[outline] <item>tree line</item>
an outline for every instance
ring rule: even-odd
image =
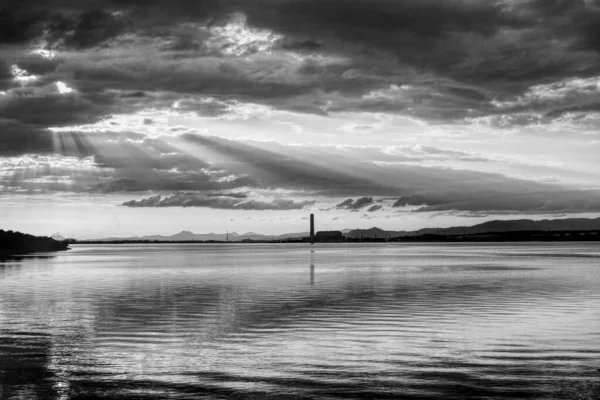
[[[67,243],[55,240],[49,237],[42,237],[9,230],[9,231],[0,230],[0,254],[6,255],[31,253],[38,252],[48,252],[66,250],[69,248]]]

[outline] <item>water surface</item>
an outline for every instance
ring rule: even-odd
[[[335,399],[342,398],[399,399],[527,398],[552,399],[600,399],[600,244],[549,243],[543,244],[385,244],[287,245],[247,244],[75,245],[71,251],[0,262],[0,399],[140,399],[173,398]]]

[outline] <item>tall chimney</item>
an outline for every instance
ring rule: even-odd
[[[314,229],[314,214],[310,214],[310,238],[311,244],[314,244],[314,236],[315,238]]]

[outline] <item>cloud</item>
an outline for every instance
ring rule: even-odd
[[[297,201],[289,199],[275,199],[269,202],[252,200],[236,205],[235,209],[252,210],[294,210],[303,209],[307,207],[311,206],[315,204],[315,200],[309,201],[310,200],[302,201]]]
[[[290,199],[274,199],[270,201],[263,201],[255,200],[241,201],[237,198],[233,198],[229,196],[211,196],[192,194],[175,194],[164,198],[159,195],[140,200],[132,200],[121,204],[127,207],[202,207],[219,209],[240,210],[296,210],[305,208],[313,205],[316,201],[298,201]]]
[[[120,34],[124,33],[125,29],[132,23],[124,15],[112,13],[102,10],[92,10],[83,13],[75,20],[63,20],[60,26],[54,29],[54,34],[64,34],[64,46],[80,49],[94,47]]]
[[[87,182],[95,176],[102,176],[103,174],[101,170],[91,157],[58,156],[53,154],[42,155],[38,154],[28,154],[30,155],[0,157],[0,188],[0,193],[17,193],[36,194],[51,192],[79,192],[83,182]]]
[[[367,206],[373,203],[373,197],[363,197],[355,200],[351,199],[348,199],[342,202],[335,206],[338,209],[354,210],[358,210]]]
[[[353,199],[348,199],[342,202],[337,205],[336,204],[336,208],[341,209],[345,209],[350,206],[353,205]]]
[[[478,137],[461,149],[460,135],[477,130],[516,129],[519,136],[540,128],[544,136],[583,136],[590,143],[600,123],[600,12],[597,1],[493,1],[452,0],[362,1],[262,0],[258,2],[235,0],[184,0],[135,2],[127,0],[22,0],[0,9],[0,158],[55,154],[58,158],[92,159],[96,170],[66,178],[64,172],[30,166],[21,171],[7,170],[1,185],[26,191],[47,190],[82,192],[199,192],[223,202],[245,199],[207,194],[283,190],[295,195],[337,199],[351,197],[340,209],[361,210],[374,205],[360,199],[382,196],[402,199],[396,207],[405,205],[421,211],[472,210],[479,212],[515,210],[522,212],[596,211],[597,192],[479,171],[496,163],[494,156],[478,153],[485,139]],[[234,122],[244,121],[254,129],[267,119],[275,120],[285,114],[289,126],[300,127],[286,137],[289,142],[309,141],[311,128],[297,121],[326,122],[341,118],[345,137],[394,134],[396,128],[378,117],[405,116],[431,134],[433,127],[450,131],[443,145],[424,139],[421,145],[395,138],[412,146],[298,146],[222,138],[192,131],[190,124],[208,133],[212,126],[232,136]],[[171,122],[185,120],[189,127],[172,127]],[[247,198],[248,208],[262,207]],[[499,149],[518,145],[505,141]],[[328,140],[336,135],[324,127]],[[388,137],[372,136],[379,143]]]
[[[307,206],[307,204],[270,201],[265,206],[250,197],[258,191],[276,199],[281,190],[294,196],[336,200],[341,197],[352,196],[334,207],[340,210],[358,211],[374,205],[375,199],[393,198],[392,208],[407,207],[419,212],[437,212],[454,210],[491,213],[509,211],[531,213],[593,212],[599,209],[600,193],[592,190],[575,190],[555,183],[517,179],[496,173],[489,173],[465,169],[453,169],[443,165],[451,160],[479,158],[485,163],[485,158],[476,154],[424,146],[390,149],[386,147],[344,147],[308,145],[298,146],[279,143],[231,140],[204,135],[163,136],[151,139],[140,133],[101,132],[92,134],[65,132],[48,133],[35,128],[29,133],[20,129],[24,126],[12,124],[15,133],[0,137],[3,141],[19,135],[29,134],[30,139],[21,150],[30,154],[51,154],[57,151],[51,163],[58,164],[63,159],[88,159],[94,162],[94,171],[54,170],[43,165],[26,164],[18,171],[11,167],[0,178],[0,185],[32,193],[50,191],[99,193],[176,192],[174,196],[160,199],[160,204],[197,204],[208,207],[217,200],[224,207],[282,209]],[[12,143],[13,154],[4,150],[4,157],[23,158]],[[417,164],[440,159],[441,167],[426,167]],[[388,163],[373,162],[379,158],[396,161]],[[64,178],[70,174],[68,186]]]
[[[357,168],[355,160],[337,160],[340,164],[333,164],[319,154],[314,153],[313,148],[302,148],[278,144],[228,140],[212,136],[187,134],[180,137],[188,147],[212,153],[206,157],[220,166],[236,175],[247,174],[255,181],[257,186],[267,188],[284,188],[294,190],[305,190],[325,195],[340,194],[358,194],[366,192],[376,194],[382,194],[395,190],[388,185],[354,173]],[[346,163],[351,163],[348,170],[338,167]]]
[[[132,133],[116,133],[106,132],[91,134],[68,132],[48,132],[33,128],[28,131],[21,125],[12,124],[12,130],[6,130],[0,137],[0,155],[16,157],[21,157],[33,154],[57,154],[56,162],[64,157],[92,158],[98,169],[97,174],[77,175],[72,185],[56,189],[61,191],[103,193],[149,191],[219,191],[256,186],[246,174],[234,175],[230,172],[213,166],[209,163],[170,144],[158,139],[147,138],[143,135]],[[29,165],[27,171],[6,176],[1,180],[13,182],[17,188],[24,174],[39,177],[50,177],[54,170],[40,166]],[[35,185],[29,184],[26,189],[31,190],[36,189]],[[28,135],[28,140],[24,140],[23,135]],[[21,145],[16,146],[12,139]],[[9,146],[2,147],[7,141]],[[4,161],[0,157],[0,166]]]
[[[25,43],[41,35],[43,28],[42,24],[43,18],[39,13],[24,8],[6,7],[0,8],[0,43],[13,44],[18,44]]]
[[[430,212],[455,211],[492,214],[513,213],[535,213],[539,214],[589,212],[600,212],[600,191],[594,190],[560,190],[556,188],[547,187],[542,191],[539,185],[535,190],[527,190],[508,192],[497,188],[491,187],[481,190],[473,190],[466,192],[448,189],[439,191],[424,192],[420,194],[407,196],[397,200],[393,203],[392,207],[418,206],[412,212]]]
[[[77,93],[61,94],[58,86],[54,85],[56,92],[46,93],[42,90],[36,91],[25,90],[6,96],[0,97],[0,117],[9,120],[19,123],[33,125],[43,128],[54,126],[62,126],[75,124],[92,123],[98,121],[107,114],[115,110],[112,96],[84,96]]]
[[[35,153],[40,154],[54,152],[53,139],[52,134],[35,126],[20,123],[0,118],[0,156],[10,156],[28,153]]]
[[[571,111],[597,111],[599,99],[571,82],[594,80],[600,75],[599,11],[594,2],[494,1],[449,0],[433,1],[411,0],[399,2],[346,0],[340,13],[340,3],[333,0],[284,2],[273,0],[257,2],[212,0],[200,2],[173,0],[168,4],[154,0],[139,4],[127,1],[66,0],[54,5],[40,0],[25,0],[3,8],[0,14],[0,42],[12,45],[0,51],[0,59],[13,59],[18,67],[37,75],[41,84],[62,82],[78,91],[79,97],[52,98],[35,92],[25,99],[13,99],[2,115],[43,126],[79,123],[132,109],[144,109],[157,100],[140,94],[173,92],[179,96],[191,96],[187,107],[197,107],[200,114],[228,114],[231,110],[218,104],[233,101],[301,112],[324,114],[339,112],[375,112],[407,115],[432,122],[469,122],[482,117],[502,118],[510,127],[519,123],[549,123]],[[562,104],[534,99],[544,85],[562,85],[573,87]],[[6,65],[0,65],[0,90],[16,85]],[[39,116],[18,113],[26,107],[42,107]],[[196,102],[196,96],[215,98],[215,103]],[[124,95],[113,99],[106,93],[119,89]],[[524,113],[532,117],[516,119],[509,116]],[[370,126],[357,124],[354,129],[366,129]]]
[[[224,192],[217,192],[215,193],[206,193],[205,195],[209,197],[228,197],[238,199],[245,199],[249,197],[249,196],[248,192],[228,192],[230,193]]]

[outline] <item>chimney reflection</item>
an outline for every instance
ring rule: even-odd
[[[311,250],[310,253],[310,285],[314,285],[314,268],[315,270],[314,263],[314,250]]]

